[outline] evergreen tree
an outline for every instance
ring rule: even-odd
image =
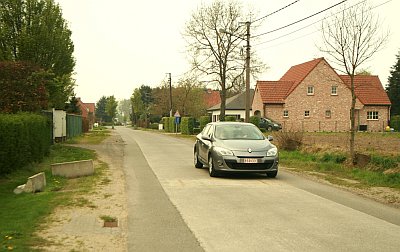
[[[106,110],[107,98],[104,96],[103,95],[97,103],[96,102],[95,117],[101,122],[111,122],[111,117],[107,115]]]
[[[390,100],[392,104],[391,109],[391,114],[392,116],[396,115],[400,115],[400,51],[399,54],[396,56],[397,60],[396,64],[391,68],[390,75],[388,79],[389,84],[386,90]]]
[[[66,109],[67,113],[74,114],[80,114],[82,113],[81,109],[78,104],[78,100],[75,95],[71,97],[68,104],[67,103]]]

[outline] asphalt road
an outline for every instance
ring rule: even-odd
[[[129,251],[362,251],[400,251],[400,210],[392,208],[332,187],[318,183],[281,171],[275,180],[261,175],[237,175],[220,178],[210,178],[206,169],[197,169],[193,167],[192,141],[150,132],[140,131],[120,127],[117,131],[125,141],[124,158],[124,167],[126,175],[128,202],[128,243]]]

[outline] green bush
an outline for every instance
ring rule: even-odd
[[[324,153],[321,159],[322,162],[331,162],[339,164],[344,163],[345,160],[346,162],[346,155],[344,154],[339,154],[341,153],[336,154],[332,153]]]
[[[260,118],[256,116],[252,116],[249,118],[249,122],[253,124],[258,127],[259,127],[260,119]]]
[[[150,123],[149,126],[150,129],[158,130],[159,126],[159,123]]]
[[[210,116],[201,116],[199,122],[200,120],[200,130],[201,132],[206,125],[207,124],[210,122],[211,122],[211,120]]]
[[[170,132],[169,126],[169,122],[168,118],[170,117],[163,117],[162,120],[163,127],[165,132]]]
[[[391,118],[390,125],[393,129],[394,128],[395,131],[400,131],[400,115],[395,115],[397,116],[392,116]]]
[[[18,114],[0,114],[0,174],[4,174],[24,167],[31,162],[38,162],[42,160],[44,156],[48,154],[51,143],[49,139],[51,134],[51,126],[47,118],[40,115],[24,113]]]
[[[236,117],[234,116],[225,116],[225,121],[236,121]]]
[[[192,135],[193,133],[194,125],[195,121],[194,118],[190,117],[182,117],[181,122],[181,130],[182,134],[188,135]]]

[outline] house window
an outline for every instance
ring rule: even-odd
[[[306,110],[304,114],[305,117],[310,117],[310,111],[308,110]]]
[[[307,95],[314,95],[314,86],[308,86],[307,89]]]
[[[331,95],[337,95],[337,88],[339,87],[335,86],[332,86],[331,89]]]
[[[367,111],[367,120],[377,120],[379,119],[378,112],[379,111]]]
[[[326,110],[325,113],[325,117],[327,118],[331,118],[331,110]]]
[[[289,117],[288,110],[284,110],[283,113],[283,117]]]

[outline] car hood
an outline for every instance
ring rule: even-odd
[[[272,144],[267,140],[220,140],[216,141],[214,146],[222,147],[225,148],[229,149],[233,151],[247,151],[249,148],[254,151],[266,151],[276,146]]]

